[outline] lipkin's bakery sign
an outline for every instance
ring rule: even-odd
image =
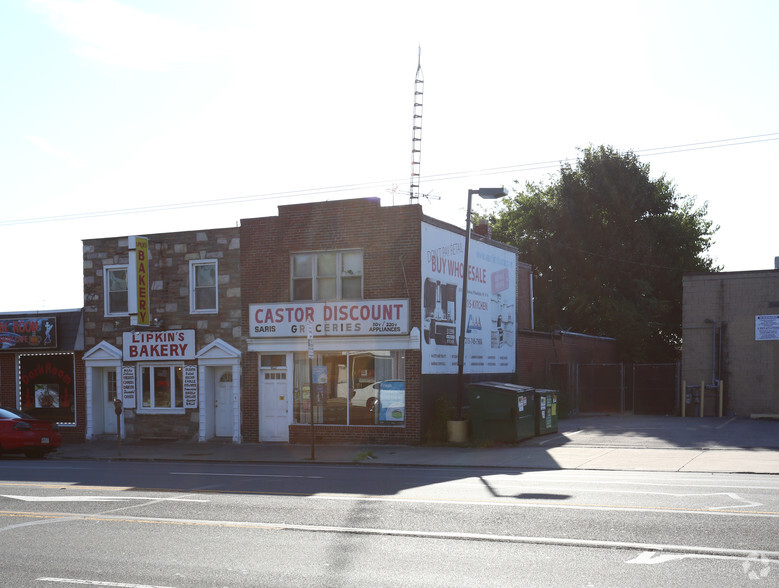
[[[172,331],[150,332],[127,332],[123,334],[123,360],[128,361],[186,360],[195,359],[195,330],[173,330]]]
[[[257,338],[288,337],[306,337],[310,332],[312,336],[352,336],[405,335],[409,334],[409,307],[408,300],[398,299],[330,302],[312,302],[250,305],[250,336]]]

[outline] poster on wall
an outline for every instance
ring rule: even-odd
[[[56,317],[33,317],[29,318],[0,319],[0,350],[7,351],[38,349],[57,349],[57,324]]]
[[[458,345],[461,320],[466,320],[464,364],[464,373],[509,373],[515,371],[516,357],[515,341],[516,317],[516,253],[471,239],[470,245],[468,275],[468,295],[465,317],[461,317],[465,236],[422,222],[422,358],[424,374],[457,374]]]
[[[31,416],[64,424],[75,424],[74,359],[73,354],[60,354],[42,355],[20,355],[19,360],[20,398],[21,410]]]

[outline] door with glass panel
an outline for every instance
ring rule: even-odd
[[[261,413],[260,426],[260,440],[270,442],[289,442],[289,414],[290,397],[288,375],[285,355],[261,356],[260,381],[260,409]]]

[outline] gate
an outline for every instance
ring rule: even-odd
[[[624,412],[624,364],[578,364],[578,371],[579,411],[584,412]]]
[[[664,415],[671,415],[676,413],[678,406],[678,391],[680,386],[679,379],[679,363],[668,363],[666,364],[637,364],[633,366],[633,397],[635,414]]]

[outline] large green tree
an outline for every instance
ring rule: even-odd
[[[665,361],[678,359],[681,334],[682,310],[682,275],[687,272],[718,271],[708,253],[712,237],[717,229],[706,217],[706,203],[696,209],[694,197],[678,195],[675,185],[663,176],[651,179],[649,165],[641,162],[633,152],[620,152],[611,147],[603,146],[583,149],[575,164],[563,163],[558,174],[549,184],[527,184],[505,200],[490,218],[493,228],[493,237],[518,248],[521,260],[533,264],[536,328],[549,331],[567,330],[616,338],[623,359],[637,361]]]

